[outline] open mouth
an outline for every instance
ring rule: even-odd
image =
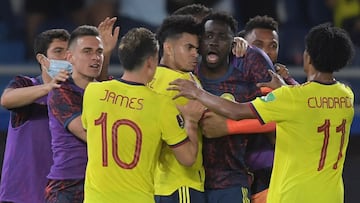
[[[206,58],[209,63],[216,63],[219,59],[219,57],[217,53],[213,52],[209,52],[207,55],[207,58]]]
[[[100,67],[100,65],[98,64],[93,64],[89,66],[92,68],[94,68],[99,69]]]

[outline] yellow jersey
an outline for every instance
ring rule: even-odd
[[[113,81],[90,83],[85,90],[83,103],[82,122],[84,127],[87,131],[88,160],[85,181],[85,198],[84,202],[88,203],[108,202],[106,203],[117,202],[131,202],[154,203],[154,171],[158,161],[162,143],[163,141],[169,145],[175,145],[188,140],[179,112],[170,98],[156,93],[149,88],[142,84],[134,83],[123,81],[112,80]]]
[[[302,203],[306,202],[329,203],[339,203],[343,202],[344,194],[342,175],[346,151],[349,139],[349,133],[354,114],[354,95],[351,89],[347,86],[338,82],[331,84],[322,84],[312,81],[301,85],[293,86],[285,86],[275,90],[264,97],[258,98],[251,102],[254,109],[258,114],[260,120],[264,122],[276,121],[277,125],[276,130],[276,138],[274,164],[268,194],[267,203]]]
[[[155,195],[169,195],[171,194],[182,186],[186,186],[202,192],[204,191],[204,186],[205,174],[202,161],[202,136],[200,132],[198,134],[198,150],[196,162],[194,163],[192,167],[187,167],[180,164],[177,160],[170,147],[164,144],[160,154],[160,158],[156,168],[155,177]],[[197,84],[200,85],[200,83],[192,73],[176,71],[166,67],[158,66],[153,80],[147,85],[157,93],[165,95],[169,98],[172,98],[179,92],[175,91],[170,91],[166,90],[169,86],[170,82],[178,78],[191,80],[192,78],[196,80]],[[184,97],[180,97],[175,100],[176,105],[185,105],[188,101],[188,99]]]

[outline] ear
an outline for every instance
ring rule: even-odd
[[[41,54],[38,53],[36,56],[36,58],[38,62],[41,66],[41,68],[45,68],[48,69],[50,65],[50,61],[49,60],[45,55]]]
[[[73,57],[71,56],[73,56],[71,51],[67,50],[65,56],[66,54],[65,59],[71,63],[73,63],[72,59]]]
[[[163,43],[163,55],[172,55],[172,44],[169,42],[167,41]]]
[[[312,64],[311,58],[308,52],[305,50],[304,53],[304,57],[303,58],[304,62],[302,63],[307,64]]]
[[[44,59],[45,56],[42,54],[38,54],[40,53],[36,54],[36,58],[37,62],[41,64],[43,59]]]

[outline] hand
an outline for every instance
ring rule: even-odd
[[[290,74],[288,70],[285,65],[278,63],[277,63],[273,66],[275,66],[276,73],[280,75],[280,76],[286,80],[286,79],[290,77]]]
[[[243,57],[245,54],[248,47],[248,43],[244,38],[240,37],[234,37],[234,41],[233,39],[234,45],[232,49],[232,53],[237,57]]]
[[[284,85],[286,85],[286,84],[280,75],[279,75],[271,70],[267,71],[269,72],[272,78],[273,79],[269,82],[259,83],[257,83],[257,87],[268,87],[274,90]]]
[[[70,74],[68,71],[64,70],[60,70],[58,74],[47,84],[49,88],[49,91],[54,88],[60,88],[61,84],[59,83],[64,82],[69,78]]]
[[[191,73],[192,78],[190,79],[192,80],[178,79],[177,79],[169,83],[170,87],[166,89],[170,91],[175,90],[180,92],[172,98],[174,99],[178,98],[182,96],[183,96],[189,99],[196,99],[197,95],[201,93],[202,90],[200,86],[197,84],[195,79]]]
[[[120,29],[119,25],[115,27],[113,32],[113,28],[117,18],[116,17],[110,18],[108,17],[98,25],[98,28],[100,36],[103,42],[104,50],[105,53],[108,53],[112,51],[115,47],[117,43],[119,35]]]
[[[202,128],[202,132],[205,137],[210,138],[215,138],[227,135],[229,134],[228,132],[226,120],[228,120],[226,118],[215,113],[210,111],[206,111],[203,117],[200,121],[200,125]]]
[[[203,115],[205,111],[206,108],[199,102],[195,100],[191,100],[185,105],[177,105],[177,107],[180,112],[186,121],[190,122],[195,123],[197,124]]]

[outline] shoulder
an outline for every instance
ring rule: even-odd
[[[18,88],[32,86],[37,85],[37,83],[39,83],[36,79],[28,76],[18,75],[19,76],[15,76],[10,82],[9,81],[8,88]]]
[[[265,63],[268,67],[269,68],[273,69],[273,66],[271,61],[268,55],[262,50],[254,46],[249,46],[245,55],[244,58],[245,61],[252,61],[258,63]]]

